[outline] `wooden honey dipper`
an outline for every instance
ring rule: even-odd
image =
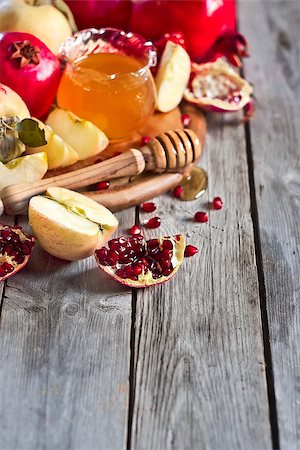
[[[36,182],[19,184],[6,187],[0,193],[0,216],[4,211],[8,214],[19,214],[25,210],[31,197],[44,192],[50,187],[57,186],[75,190],[91,185],[103,180],[108,180],[120,177],[137,175],[143,172],[144,170],[158,173],[167,172],[177,172],[187,165],[197,160],[202,155],[202,146],[198,137],[193,131],[189,129],[183,130],[172,130],[161,134],[139,149],[131,149],[117,156],[96,164],[80,169],[53,177],[40,180]]]

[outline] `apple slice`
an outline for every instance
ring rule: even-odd
[[[107,147],[109,141],[105,134],[91,122],[80,118],[71,112],[60,108],[56,108],[51,112],[46,121],[46,125],[50,125],[54,132],[57,134],[77,152],[80,160],[86,159],[99,153]]]
[[[30,117],[30,113],[25,103],[19,95],[14,91],[12,89],[1,83],[0,84],[0,117],[12,117],[16,116],[20,119],[28,118]]]
[[[48,169],[47,158],[47,154],[44,152],[40,152],[32,155],[23,156],[12,160],[6,164],[0,163],[0,191],[6,187],[11,185],[28,182],[32,182],[37,181],[43,178]]]
[[[31,198],[29,205],[29,222],[40,244],[48,253],[59,258],[67,260],[77,260],[85,258],[93,254],[97,248],[99,248],[108,241],[118,225],[117,219],[108,209],[87,197],[82,194],[64,188],[56,187],[47,189],[46,196],[36,196]]]
[[[162,112],[168,112],[178,106],[182,99],[184,92],[189,80],[191,69],[191,62],[188,54],[181,45],[176,44],[171,41],[168,41],[164,50],[155,80],[157,91],[157,99],[156,108]]]
[[[52,128],[48,125],[46,125],[38,119],[33,118],[39,125],[39,127],[45,131],[45,137],[47,144],[42,147],[27,147],[26,151],[28,154],[32,154],[37,153],[44,150],[47,154],[48,160],[48,169],[50,170],[68,166],[78,161],[79,157],[78,153],[59,136],[53,132]]]

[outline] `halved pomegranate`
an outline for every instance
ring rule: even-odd
[[[253,92],[253,88],[245,79],[241,78],[235,70],[228,64],[219,58],[217,61],[203,64],[192,64],[191,75],[189,83],[184,95],[184,99],[189,102],[198,106],[203,109],[218,112],[232,112],[240,110],[252,101],[251,96]]]
[[[21,227],[12,227],[4,224],[0,224],[0,282],[13,275],[26,265],[30,257],[35,242],[35,238],[25,233]]]
[[[100,268],[114,279],[124,285],[136,288],[142,288],[162,283],[173,277],[178,270],[183,260],[185,247],[185,238],[181,235],[162,237],[145,241],[142,235],[127,238],[122,236],[108,242],[108,248],[104,247],[95,251],[95,258]]]

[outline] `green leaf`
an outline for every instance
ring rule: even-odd
[[[19,134],[19,138],[26,146],[31,147],[38,147],[43,146],[47,144],[45,137],[45,131],[41,129],[36,121],[27,117],[17,124],[16,128]]]

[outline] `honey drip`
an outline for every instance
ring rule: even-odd
[[[182,188],[183,186],[183,191],[181,195],[180,200],[185,201],[191,201],[197,199],[204,194],[207,188],[208,184],[208,177],[206,172],[202,168],[194,167],[189,174],[185,177],[181,183]]]

